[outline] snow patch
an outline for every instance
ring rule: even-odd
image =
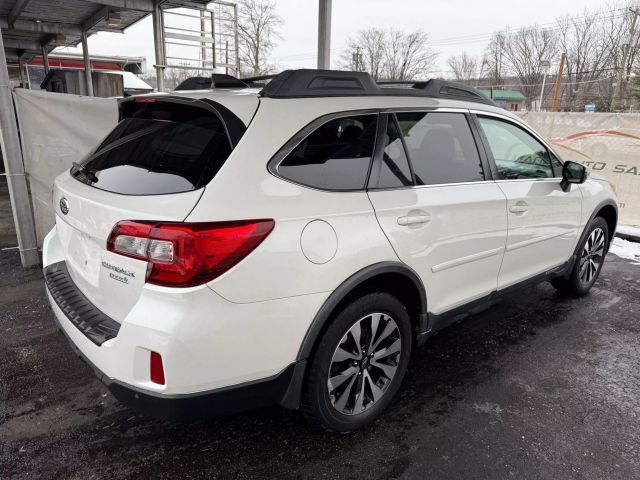
[[[640,238],[640,227],[629,226],[625,225],[618,225],[616,231],[618,233],[619,233]]]
[[[618,257],[630,260],[633,260],[635,265],[640,265],[640,243],[633,242],[629,241],[616,237],[615,237],[610,247],[610,252],[618,256]]]

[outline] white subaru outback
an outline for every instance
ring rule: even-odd
[[[597,279],[618,221],[615,196],[608,182],[589,177],[583,165],[561,161],[549,145],[517,117],[501,109],[475,89],[439,80],[409,84],[378,85],[366,73],[299,70],[281,72],[261,89],[215,74],[211,88],[123,99],[118,125],[86,159],[55,179],[56,225],[44,242],[44,270],[49,299],[59,325],[75,349],[120,401],[160,417],[183,419],[275,404],[302,411],[308,420],[330,431],[348,432],[371,422],[387,407],[402,382],[412,349],[452,322],[491,303],[516,288],[546,279],[571,294],[585,295]]]

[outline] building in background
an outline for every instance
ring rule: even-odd
[[[83,57],[79,54],[51,53],[49,57],[49,74],[45,73],[44,62],[42,56],[37,56],[25,63],[25,67],[20,77],[16,79],[24,88],[82,95],[87,94]],[[105,97],[119,97],[152,92],[153,88],[137,76],[146,70],[146,59],[142,57],[120,57],[91,55],[91,61],[94,96]]]
[[[525,107],[527,99],[524,94],[519,91],[515,90],[487,89],[481,92],[491,99],[502,108],[511,111],[522,111]]]

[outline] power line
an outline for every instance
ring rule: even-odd
[[[473,43],[477,43],[490,40],[495,34],[505,32],[508,30],[497,31],[442,38],[428,42],[429,46],[434,47],[453,46]],[[576,25],[584,23],[586,25],[586,21],[593,19],[597,21],[613,20],[625,16],[626,12],[626,7],[622,7],[604,11],[584,14],[584,15],[566,18],[571,21]],[[512,32],[530,32],[541,30],[552,32],[562,29],[558,23],[564,19],[559,18],[554,21],[527,27],[513,28]],[[276,60],[285,61],[302,61],[314,59],[318,53],[314,51],[308,51],[295,54],[286,55],[275,57]],[[348,46],[330,49],[332,53],[342,52],[351,48]],[[436,72],[454,73],[452,71],[441,70]]]
[[[491,88],[514,87],[533,87],[542,86],[542,83],[530,84],[523,84],[519,83],[517,84],[495,85],[481,86],[477,88],[484,89]],[[561,82],[560,84],[561,86],[568,85],[573,85],[591,83],[599,82],[615,78],[615,76],[608,76],[610,77],[605,77],[597,79],[583,81],[571,82]]]

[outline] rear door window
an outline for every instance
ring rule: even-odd
[[[231,153],[232,147],[222,120],[214,113],[204,108],[172,102],[136,103],[135,108],[128,108],[128,113],[92,154],[81,163],[82,168],[73,168],[72,173],[77,179],[99,189],[121,194],[144,195],[177,193],[195,190],[204,186],[214,177]]]
[[[380,170],[377,188],[395,188],[414,185],[413,178],[406,153],[403,143],[402,137],[393,115],[389,115],[387,125],[384,141],[385,141],[382,156],[382,160],[379,165]]]
[[[483,170],[478,150],[466,117],[464,113],[426,112],[403,112],[396,114],[413,169],[416,185],[428,185],[471,182],[484,180]]]
[[[301,184],[320,189],[339,191],[364,189],[374,148],[377,120],[377,114],[368,114],[336,118],[323,124],[306,137],[276,168],[277,173],[282,177]]]

